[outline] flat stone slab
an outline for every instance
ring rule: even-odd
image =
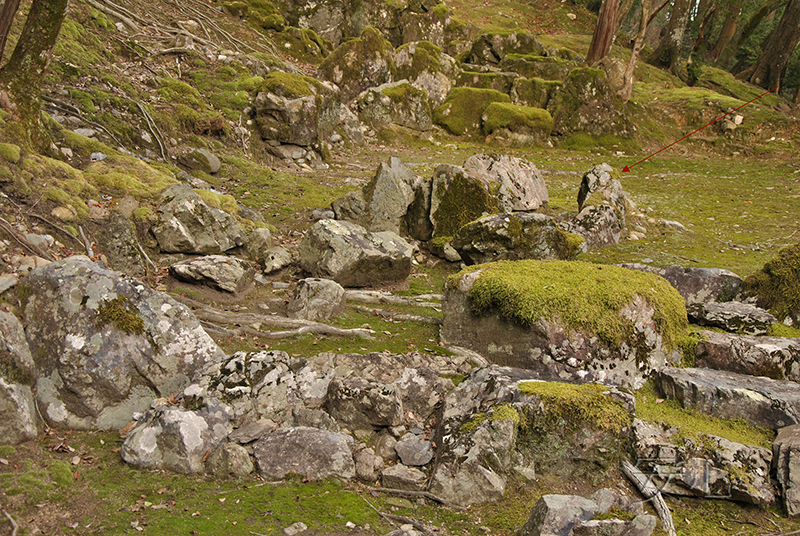
[[[752,425],[761,426],[775,430],[800,422],[800,384],[790,381],[773,380],[768,378],[745,375],[732,372],[697,368],[682,368],[667,367],[660,370],[655,377],[657,388],[665,398],[677,400],[686,408],[693,408],[719,418],[742,418]]]
[[[778,483],[781,489],[782,500],[788,514],[794,516],[800,514],[800,425],[793,425],[779,430],[773,445],[773,465]]]
[[[703,331],[699,333],[703,339],[697,346],[695,362],[698,367],[723,370],[756,376],[765,376],[775,379],[800,381],[800,338],[760,337]]]
[[[777,318],[765,310],[757,306],[740,302],[710,302],[705,304],[696,304],[688,307],[687,311],[692,322],[700,325],[716,327],[732,333],[742,333],[750,335],[766,335],[771,325],[777,322]]]
[[[742,280],[738,275],[728,270],[715,268],[686,268],[676,265],[665,268],[654,267],[637,263],[621,265],[626,268],[653,273],[662,276],[675,288],[679,291],[686,301],[687,306],[694,304],[701,304],[713,301],[722,302],[728,301],[734,298],[741,288]]]

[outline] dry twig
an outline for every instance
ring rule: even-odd
[[[647,499],[652,499],[653,505],[665,531],[671,536],[676,536],[676,531],[671,513],[660,492],[652,482],[640,471],[632,464],[628,461],[624,460],[622,466],[623,473],[627,476]]]
[[[446,507],[456,510],[463,511],[464,508],[454,505],[439,497],[427,491],[412,491],[389,488],[371,488],[366,488],[370,491],[408,497],[423,497],[434,501],[441,504]]]

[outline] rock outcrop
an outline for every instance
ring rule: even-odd
[[[701,367],[722,370],[754,376],[764,376],[774,379],[800,381],[800,338],[760,337],[703,331],[699,333],[701,340],[697,343],[696,358],[696,366]]]

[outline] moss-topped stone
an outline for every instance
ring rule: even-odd
[[[474,266],[450,277],[446,285],[443,305],[444,319],[441,336],[443,341],[475,350],[495,363],[532,369],[540,379],[639,385],[651,370],[680,360],[678,349],[683,339],[687,321],[685,305],[679,293],[660,277],[617,267],[578,262],[525,260],[513,262],[505,261]]]
[[[14,144],[6,143],[0,143],[0,157],[6,161],[12,164],[16,164],[20,161],[21,157],[21,150],[19,146]]]
[[[482,117],[487,106],[494,102],[511,103],[510,96],[492,89],[484,89],[457,87],[450,91],[447,97],[440,106],[435,109],[433,119],[435,123],[454,135],[461,136],[481,132]]]
[[[428,41],[420,41],[406,44],[397,49],[395,56],[395,62],[397,70],[396,78],[409,80],[414,86],[427,92],[429,98],[433,107],[442,103],[453,86],[453,81],[456,77],[459,70],[453,58],[444,54],[439,47]]]
[[[548,111],[544,109],[524,106],[519,106],[509,103],[495,103],[489,105],[486,109],[483,116],[483,129],[488,141],[504,145],[517,146],[525,146],[544,141],[549,138],[553,125],[553,120]]]
[[[525,30],[501,30],[497,29],[484,32],[476,38],[467,57],[467,62],[482,65],[500,64],[509,54],[531,54],[542,55],[545,51],[544,46],[531,34]]]
[[[504,70],[516,73],[520,76],[527,78],[538,78],[546,80],[564,80],[570,71],[579,65],[574,62],[558,58],[535,55],[515,54],[508,54],[500,64],[500,68]]]
[[[398,82],[384,84],[367,90],[360,95],[357,102],[360,119],[374,128],[390,125],[398,125],[415,131],[426,132],[432,129],[432,113],[427,93],[405,80]]]
[[[561,86],[561,82],[557,80],[546,80],[537,77],[529,78],[517,77],[514,81],[510,92],[511,98],[513,103],[521,106],[527,106],[539,108],[546,108],[548,102],[551,96],[557,88]]]
[[[790,326],[800,326],[800,242],[780,250],[776,256],[765,264],[762,270],[746,278],[744,284],[744,290],[757,298],[759,306],[768,309],[781,321]]]
[[[519,77],[517,73],[499,72],[487,72],[465,71],[460,74],[456,80],[456,85],[460,87],[469,87],[487,89],[492,89],[504,93],[509,93],[513,86],[515,79]]]

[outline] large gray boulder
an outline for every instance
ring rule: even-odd
[[[294,318],[299,318],[312,321],[325,320],[335,317],[343,313],[345,308],[345,291],[343,287],[334,281],[326,279],[307,278],[299,281],[292,297],[287,306],[287,316]]]
[[[35,438],[37,434],[36,410],[32,388],[35,384],[37,372],[22,325],[13,314],[0,311],[0,436],[3,442],[12,445]]]
[[[521,531],[521,536],[551,536],[571,534],[571,529],[579,522],[589,520],[597,514],[599,509],[595,502],[583,497],[572,495],[551,495],[543,495],[537,502],[528,517]]]
[[[37,397],[43,417],[52,424],[74,429],[106,429],[121,428],[130,421],[133,413],[147,408],[153,398],[179,393],[193,380],[214,373],[225,355],[202,328],[190,310],[170,297],[126,276],[102,267],[83,256],[73,256],[31,271],[26,284],[31,293],[23,308],[27,324],[26,333],[38,370]]]
[[[162,251],[203,255],[218,254],[244,244],[244,232],[231,216],[225,212],[209,206],[186,184],[177,184],[163,190],[158,204],[159,220],[152,229]]]
[[[627,268],[654,273],[663,277],[674,287],[679,291],[686,301],[687,307],[694,304],[703,304],[711,302],[725,302],[733,300],[740,290],[742,285],[742,278],[728,270],[713,268],[685,268],[675,265],[664,268],[656,267],[635,263],[621,265]]]
[[[460,228],[450,243],[467,265],[479,264],[503,260],[535,259],[539,260],[568,259],[575,255],[581,242],[580,238],[573,235],[574,239],[560,228],[552,218],[543,214],[522,212],[520,213],[504,213],[485,216]]]
[[[530,211],[536,210],[548,203],[549,197],[546,184],[541,173],[534,164],[526,160],[506,155],[496,155],[478,154],[470,157],[464,162],[463,167],[466,173],[481,178],[484,183],[492,185],[491,189],[496,197],[501,211],[507,212]]]
[[[197,284],[203,284],[219,290],[231,293],[237,293],[246,283],[247,276],[252,273],[253,269],[248,261],[234,257],[219,255],[210,255],[194,259],[183,261],[170,265],[169,271],[172,276],[180,280]]]
[[[778,321],[772,314],[754,305],[740,302],[711,302],[703,304],[697,304],[686,308],[692,322],[704,326],[717,327],[729,332],[758,336],[767,334],[770,327]]]
[[[355,375],[341,378],[335,378],[329,383],[326,407],[329,414],[338,422],[352,429],[370,429],[380,427],[392,427],[402,424],[404,415],[402,399],[393,384],[384,385],[368,381]]]
[[[342,100],[346,102],[352,102],[363,90],[393,81],[393,75],[396,70],[394,59],[394,47],[385,39],[380,31],[371,27],[362,30],[360,37],[344,42],[333,51],[318,67],[318,75],[323,79],[336,84],[341,88]]]
[[[694,368],[683,368],[665,367],[658,371],[655,377],[656,386],[664,398],[676,400],[687,408],[692,408],[720,418],[742,418],[752,425],[765,427],[775,430],[800,422],[800,384],[790,381],[773,380],[768,378],[744,375],[726,371]]]
[[[782,502],[789,516],[797,516],[800,512],[800,425],[793,425],[778,430],[778,435],[773,443],[772,452],[772,467],[781,491]]]
[[[331,279],[346,287],[360,287],[404,280],[410,273],[413,247],[398,235],[392,232],[369,233],[363,227],[346,221],[321,220],[310,228],[298,247],[299,261],[300,267],[315,277]]]
[[[760,337],[703,331],[698,334],[702,337],[697,346],[695,363],[699,367],[722,370],[755,376],[765,376],[774,379],[800,381],[800,338]]]
[[[178,158],[178,163],[192,170],[199,170],[211,174],[219,172],[221,165],[219,158],[205,149],[193,149],[187,153],[181,154]]]
[[[602,204],[598,205],[587,206],[569,221],[562,223],[562,227],[569,232],[579,235],[584,240],[583,249],[589,250],[619,243],[623,235],[624,229],[617,210],[612,205]]]
[[[443,53],[441,49],[429,41],[416,41],[407,43],[397,49],[395,56],[395,62],[397,70],[397,80],[407,79],[415,87],[426,92],[433,109],[442,103],[452,87],[459,70],[455,60],[451,57]]]
[[[368,89],[359,95],[356,104],[361,121],[375,129],[392,125],[403,127],[420,132],[429,132],[433,127],[431,106],[427,93],[413,85],[407,80],[401,80],[396,82],[391,82]]]
[[[351,438],[342,434],[306,427],[298,427],[278,430],[257,441],[253,446],[253,453],[260,474],[270,480],[283,479],[287,473],[296,473],[314,481],[332,477],[350,479],[356,476],[354,459],[350,449]]]
[[[161,399],[152,410],[146,412],[125,440],[120,450],[123,460],[131,464],[150,469],[162,469],[184,474],[201,473],[205,470],[206,456],[222,444],[231,430],[230,419],[232,415],[230,408],[212,400],[206,400],[202,409],[194,411],[171,406],[165,401]]]

